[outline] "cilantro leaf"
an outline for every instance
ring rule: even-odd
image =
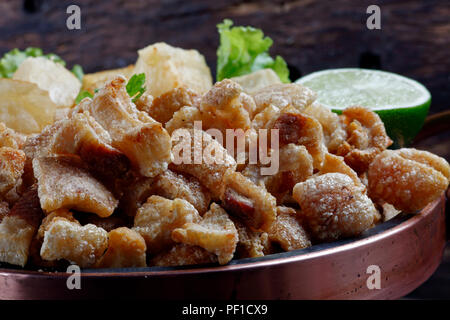
[[[93,96],[90,92],[86,91],[80,91],[78,95],[75,100],[75,104],[76,104],[80,103],[83,99],[87,97],[92,98],[93,98]]]
[[[220,37],[220,44],[217,53],[217,81],[237,76],[248,74],[255,71],[267,68],[273,69],[284,83],[289,83],[289,71],[286,63],[279,55],[274,60],[268,53],[268,52],[273,43],[272,39],[264,36],[262,30],[248,26],[238,26],[232,27],[233,23],[230,19],[225,19],[222,23],[217,25],[218,30]]]
[[[72,69],[71,71],[79,80],[81,83],[83,80],[84,74],[83,70],[81,66],[77,64],[75,64]]]
[[[18,67],[27,57],[44,57],[55,62],[65,66],[65,61],[55,54],[52,53],[44,55],[42,50],[39,48],[30,47],[22,51],[16,48],[4,54],[4,55],[0,60],[0,78],[11,78]]]
[[[136,102],[142,95],[144,93],[146,89],[144,85],[145,83],[145,75],[146,74],[142,73],[140,74],[136,74],[131,77],[128,82],[126,86],[126,89],[133,102]]]

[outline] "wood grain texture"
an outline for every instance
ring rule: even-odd
[[[329,1],[295,0],[256,1],[246,0],[212,0],[184,1],[180,0],[150,1],[111,0],[107,1],[87,0],[70,1],[62,0],[1,0],[0,5],[0,53],[19,47],[36,46],[60,55],[70,64],[79,63],[89,72],[110,68],[121,67],[134,62],[137,56],[136,50],[156,41],[165,41],[176,46],[199,49],[204,55],[214,72],[218,37],[215,26],[225,18],[232,18],[236,24],[251,25],[261,28],[275,41],[271,53],[282,55],[293,68],[294,77],[325,68],[371,66],[398,73],[417,79],[429,88],[433,96],[432,112],[441,111],[450,108],[450,86],[449,81],[450,59],[450,8],[448,1],[426,0],[403,0],[359,1],[343,0]],[[66,27],[66,7],[72,3],[79,4],[82,12],[82,30],[69,32]],[[381,7],[381,30],[367,30],[366,25],[366,7],[374,3]]]

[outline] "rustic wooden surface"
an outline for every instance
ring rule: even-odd
[[[165,41],[175,46],[198,49],[204,54],[210,67],[215,70],[215,51],[219,42],[215,26],[225,18],[232,18],[236,24],[260,27],[274,40],[272,53],[282,55],[291,66],[293,79],[319,69],[354,66],[373,67],[395,72],[417,79],[429,88],[433,95],[432,113],[450,108],[450,85],[449,81],[450,57],[450,6],[448,1],[442,0],[403,1],[399,0],[365,0],[361,1],[343,0],[328,1],[296,0],[257,1],[247,0],[202,0],[194,1],[178,0],[148,1],[114,0],[105,1],[89,0],[1,0],[0,5],[0,54],[16,47],[38,46],[62,56],[70,64],[79,63],[89,72],[109,68],[120,67],[134,62],[137,56],[136,50],[156,41]],[[66,27],[66,7],[74,3],[81,7],[82,17],[82,28],[78,31],[69,31]],[[366,7],[375,3],[381,7],[381,30],[367,30],[366,25]]]
[[[125,66],[134,62],[137,56],[136,50],[154,42],[162,41],[185,48],[195,48],[204,54],[209,65],[214,73],[218,38],[215,26],[225,18],[231,18],[239,25],[251,25],[263,29],[274,41],[271,53],[282,55],[289,64],[293,81],[300,76],[320,69],[343,67],[362,67],[377,68],[402,74],[422,82],[431,91],[433,99],[431,113],[448,110],[450,106],[450,3],[444,0],[403,1],[399,0],[363,1],[340,0],[332,1],[292,0],[259,1],[243,0],[209,0],[187,1],[183,0],[147,1],[115,0],[104,1],[90,0],[0,0],[0,54],[17,47],[22,49],[31,46],[41,47],[47,52],[55,52],[65,59],[70,66],[78,62],[88,72]],[[409,298],[450,298],[450,246],[448,246],[443,264],[427,283],[412,294]],[[437,153],[449,159],[450,136],[448,132],[440,137],[424,140],[417,146]],[[82,14],[82,28],[78,31],[69,31],[66,27],[66,7],[71,4],[79,4]],[[381,30],[367,30],[366,25],[366,7],[375,3],[381,7]]]

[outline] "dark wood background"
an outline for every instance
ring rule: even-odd
[[[352,0],[319,1],[309,0],[285,0],[263,1],[241,0],[162,0],[135,1],[129,0],[0,0],[0,55],[16,47],[23,49],[29,46],[42,47],[44,51],[57,53],[71,66],[76,63],[81,64],[87,73],[110,68],[122,67],[135,62],[138,49],[158,41],[164,41],[175,46],[198,49],[204,55],[214,74],[218,39],[216,24],[227,18],[232,18],[237,25],[251,25],[262,29],[275,41],[270,53],[282,55],[289,64],[292,80],[311,72],[328,68],[349,67],[375,68],[398,73],[418,80],[432,92],[431,114],[450,109],[450,0],[379,0],[358,1]],[[423,286],[411,294],[409,298],[450,298],[450,246],[448,246],[443,263],[433,277]],[[420,142],[420,147],[437,153],[450,159],[450,135],[448,131],[440,137]],[[81,30],[69,31],[66,27],[66,7],[71,4],[78,4],[81,8],[82,21]],[[371,3],[381,7],[381,30],[367,30],[366,25],[366,9]]]

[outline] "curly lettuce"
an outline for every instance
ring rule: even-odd
[[[236,26],[232,27],[233,23],[230,19],[225,19],[222,23],[217,25],[218,30],[220,37],[220,44],[217,53],[217,81],[237,76],[248,74],[258,70],[269,68],[274,70],[282,82],[289,83],[289,71],[286,63],[282,57],[278,56],[274,59],[270,56],[268,52],[273,43],[272,39],[264,35],[263,31],[252,27]]]

